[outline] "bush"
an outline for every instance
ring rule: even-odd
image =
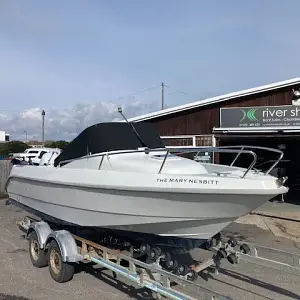
[[[12,141],[8,142],[5,143],[1,144],[0,145],[0,155],[4,156],[8,156],[11,153],[18,153],[23,152],[28,148],[30,148],[29,145],[21,141]]]
[[[45,144],[45,147],[50,148],[58,148],[63,150],[64,149],[69,145],[69,142],[62,140],[58,141],[56,141],[48,143]]]

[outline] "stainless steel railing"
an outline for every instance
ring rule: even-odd
[[[241,177],[244,178],[248,173],[253,168],[257,161],[257,154],[253,150],[263,150],[278,153],[279,157],[265,173],[266,174],[270,173],[273,168],[279,163],[283,156],[283,152],[280,150],[271,148],[255,146],[248,146],[242,145],[240,146],[232,146],[210,147],[189,147],[191,148],[183,147],[185,148],[175,147],[159,148],[151,149],[147,148],[131,150],[105,152],[83,156],[78,158],[66,160],[59,162],[59,167],[63,164],[78,160],[84,159],[92,157],[117,155],[134,153],[143,152],[148,154],[158,152],[165,152],[163,160],[158,173],[160,174],[162,171],[169,155],[174,152],[182,154],[186,153],[201,152],[226,153],[236,153],[237,155],[229,166],[233,166],[236,161],[241,154],[247,154],[252,156],[253,158],[246,170]],[[246,150],[250,148],[252,150]],[[104,160],[102,158],[101,162]],[[101,165],[99,165],[100,170]]]
[[[284,152],[278,149],[270,148],[269,147],[253,146],[241,145],[243,146],[225,146],[224,148],[228,149],[241,148],[241,150],[250,149],[262,150],[271,152],[276,153],[280,154],[279,155],[278,159],[276,160],[266,172],[263,173],[268,174],[276,167],[276,166],[282,159],[284,155]],[[232,167],[240,155],[242,153],[238,153],[237,155],[230,165]],[[224,147],[220,147],[218,148],[222,148]]]
[[[218,147],[206,147],[202,146],[204,147],[197,147],[185,148],[187,147],[181,148],[175,147],[173,148],[169,147],[164,150],[165,152],[167,149],[167,153],[164,157],[162,164],[160,168],[159,173],[162,171],[166,161],[169,153],[174,152],[182,154],[189,153],[197,152],[197,153],[205,151],[205,152],[222,153],[236,153],[238,154],[242,151],[239,149],[229,149]],[[247,174],[253,167],[257,161],[257,156],[255,152],[248,150],[242,150],[243,155],[244,154],[248,154],[252,155],[253,159],[241,178],[244,178]]]

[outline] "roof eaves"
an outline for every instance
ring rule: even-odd
[[[212,104],[229,100],[239,97],[247,96],[253,94],[269,91],[271,90],[285,87],[299,83],[300,85],[300,77],[275,83],[248,89],[219,96],[217,96],[186,104],[166,109],[158,111],[135,117],[129,119],[130,122],[142,121],[159,117],[183,111],[192,109],[194,108]]]

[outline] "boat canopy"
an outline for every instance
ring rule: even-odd
[[[82,131],[62,152],[54,161],[54,166],[56,166],[62,161],[75,159],[87,155],[109,151],[124,150],[134,150],[141,147],[156,148],[164,148],[165,146],[157,131],[151,123],[144,122],[131,124],[124,122],[108,122],[106,123],[99,123],[91,126]]]

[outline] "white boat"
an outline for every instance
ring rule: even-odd
[[[240,155],[252,155],[253,160],[248,168],[196,162],[171,152],[194,152],[203,151],[204,147],[178,149],[166,148],[151,124],[114,122],[96,124],[86,129],[68,145],[49,167],[24,165],[14,165],[6,185],[8,196],[18,205],[59,222],[85,227],[97,227],[128,232],[144,233],[160,236],[176,237],[201,240],[208,240],[238,218],[247,214],[277,195],[286,193],[289,189],[284,186],[285,178],[277,178],[268,174],[284,155],[280,150],[260,147],[259,149],[278,153],[279,159],[268,171],[264,172],[253,169],[257,156],[253,150],[247,150],[245,146],[226,148],[205,148],[205,151],[236,153]]]
[[[39,166],[54,166],[54,162],[57,156],[58,157],[62,151],[62,150],[58,148],[54,148],[52,149],[51,149],[47,152],[43,154],[43,155],[40,159],[38,163]]]
[[[13,156],[14,158],[22,160],[26,162],[29,162],[33,164],[34,165],[39,165],[41,160],[45,154],[50,153],[56,152],[60,151],[60,149],[56,149],[44,147],[33,147],[25,150],[24,152],[20,153],[14,153]]]

